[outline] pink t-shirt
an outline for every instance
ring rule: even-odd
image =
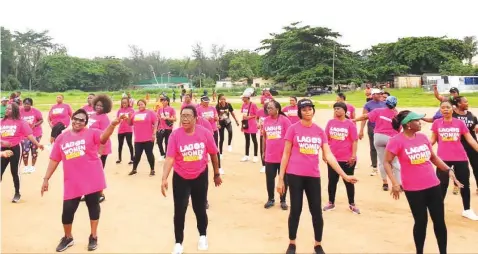
[[[94,114],[96,113],[96,112],[92,106],[88,105],[85,105],[81,108],[84,109],[86,111],[89,117]]]
[[[130,125],[129,125],[128,121],[125,120],[120,122],[118,129],[118,134],[128,133],[132,133],[133,131],[133,127]],[[128,107],[126,108],[120,108],[117,113],[117,116],[118,118],[124,115],[129,116],[130,113],[133,116],[135,112],[134,111],[132,108]]]
[[[201,117],[198,117],[197,120],[197,125],[199,125],[203,127],[212,133],[214,133],[214,132],[210,123],[210,122]]]
[[[265,118],[263,127],[263,131],[266,133],[265,140],[266,140],[265,161],[271,163],[280,163],[281,161],[284,148],[285,144],[285,135],[287,131],[291,124],[290,120],[286,117],[280,114],[277,119],[273,119],[270,117]]]
[[[2,119],[1,121],[0,119],[0,124],[1,140],[4,141],[10,142],[11,147],[13,147],[17,145],[26,137],[31,134],[33,134],[32,130],[27,122],[21,119],[17,120],[7,119]]]
[[[200,105],[197,108],[197,112],[198,116],[203,118],[208,121],[211,125],[213,131],[217,131],[218,129],[217,124],[215,119],[218,115],[215,107],[211,106],[206,107],[206,108]]]
[[[99,115],[95,113],[96,114],[91,115],[88,121],[88,127],[94,129],[98,129],[102,131],[102,132],[106,130],[110,124],[110,120],[106,114],[101,114]],[[112,153],[112,146],[111,141],[109,138],[107,142],[104,146],[101,155],[107,155]]]
[[[291,153],[287,167],[286,173],[301,176],[316,177],[320,177],[319,164],[319,152],[323,144],[328,142],[324,130],[314,123],[309,127],[304,127],[300,121],[295,124],[291,125],[286,133],[285,138],[288,141],[292,142],[292,146]]]
[[[287,106],[282,110],[288,117],[292,124],[293,124],[299,121],[301,119],[298,116],[298,108],[296,104],[296,106],[292,106],[290,105],[288,106]]]
[[[188,104],[185,102],[183,102],[181,106],[181,110],[185,107],[189,105],[190,105],[196,108],[197,106],[193,103],[192,102]]]
[[[132,116],[134,135],[134,142],[145,142],[152,141],[153,133],[155,133],[155,130],[153,130],[156,119],[157,121],[156,115],[153,111],[146,109],[142,111],[136,111]]]
[[[387,144],[386,150],[395,155],[396,155],[401,166],[401,179],[404,190],[411,191],[417,191],[422,190],[436,186],[440,183],[433,165],[430,161],[432,148],[427,136],[418,132],[414,138],[408,138],[403,133],[399,133],[390,139]]]
[[[258,132],[257,123],[255,116],[257,116],[258,109],[256,105],[254,103],[250,102],[249,104],[243,104],[241,108],[241,112],[244,116],[248,115],[250,116],[254,116],[254,118],[249,119],[248,122],[248,128],[247,130],[243,130],[244,133],[255,134]],[[250,107],[250,111],[249,109]]]
[[[73,113],[71,108],[69,104],[66,104],[62,103],[60,104],[56,104],[52,106],[49,112],[49,116],[51,120],[53,126],[60,122],[61,123],[67,127],[68,127],[70,123],[70,119]]]
[[[24,108],[21,108],[20,113],[22,119],[28,123],[30,127],[34,124],[36,124],[43,119],[41,112],[37,109],[32,107],[29,111],[25,111]],[[38,137],[42,136],[42,129],[41,125],[35,126],[37,127],[32,128],[33,134],[34,137]]]
[[[75,133],[71,131],[67,131],[59,135],[55,141],[50,157],[51,160],[63,163],[64,177],[64,200],[68,200],[96,192],[100,191],[106,188],[106,182],[101,160],[98,156],[98,149],[100,142],[101,131],[97,129],[84,128],[81,132]]]
[[[431,129],[436,135],[438,144],[437,155],[444,161],[468,161],[468,157],[466,152],[460,140],[462,135],[470,132],[463,121],[452,117],[452,122],[445,122],[443,118],[442,119],[438,119],[433,122]]]
[[[370,122],[375,124],[374,133],[377,133],[385,135],[392,137],[398,133],[399,132],[394,129],[393,128],[392,123],[392,119],[398,114],[396,110],[395,109],[383,108],[378,108],[368,113],[368,117]]]
[[[262,95],[261,98],[261,104],[263,104],[263,105],[268,102],[272,100],[273,100],[273,96],[271,95],[269,95],[265,96],[267,95]]]
[[[212,133],[200,125],[196,125],[194,133],[192,135],[188,135],[182,127],[175,130],[170,134],[167,150],[167,156],[175,158],[173,167],[176,173],[185,179],[195,179],[206,170],[208,162],[208,154],[217,154],[218,152]]]
[[[347,107],[347,111],[346,116],[350,118],[352,118],[352,116],[355,116],[355,107],[350,104],[347,103],[346,106]]]
[[[165,129],[172,130],[173,128],[173,126],[169,126],[167,125],[165,120],[161,119],[162,116],[167,117],[171,117],[176,115],[174,108],[168,106],[165,108],[158,109],[157,116],[159,120],[158,129]]]
[[[353,153],[353,143],[358,140],[357,128],[355,124],[351,120],[347,119],[343,121],[336,119],[331,119],[327,124],[325,130],[328,140],[329,145],[334,156],[336,157],[337,161],[344,162],[348,161],[351,157]]]
[[[266,117],[264,108],[260,108],[260,110],[259,108],[256,114],[256,118],[257,116],[260,125],[263,125],[264,121]],[[264,135],[263,134],[262,131],[262,127],[259,126],[257,127],[261,129],[258,129],[260,136]]]

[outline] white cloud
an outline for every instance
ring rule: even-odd
[[[295,21],[303,21],[303,24],[329,27],[343,35],[340,41],[351,46],[352,50],[359,50],[381,42],[392,42],[400,37],[413,36],[446,36],[456,38],[472,35],[478,36],[476,13],[478,1],[474,0],[439,1],[421,0],[392,0],[384,1],[362,0],[336,0],[332,1],[312,0],[277,1],[267,0],[181,0],[169,1],[141,0],[131,1],[95,0],[73,1],[49,0],[36,1],[16,0],[1,2],[0,24],[10,29],[23,31],[28,28],[39,30],[47,29],[56,42],[66,46],[70,54],[82,57],[88,57],[114,55],[121,57],[129,55],[128,44],[135,44],[148,51],[158,50],[165,57],[183,57],[191,54],[191,47],[196,42],[201,42],[207,50],[211,44],[223,44],[230,49],[236,48],[255,49],[260,46],[260,41],[265,38],[272,32],[280,32],[281,27]]]

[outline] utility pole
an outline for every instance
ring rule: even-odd
[[[155,73],[154,69],[152,65],[149,65],[150,69],[150,70],[152,73],[156,82],[156,84],[159,84]]]
[[[332,69],[333,67],[332,76],[332,89],[334,88],[335,84],[335,59],[336,49],[336,45],[334,42],[333,54],[333,58]]]

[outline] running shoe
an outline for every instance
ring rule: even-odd
[[[249,161],[249,156],[244,156],[241,160],[241,162],[244,162]]]
[[[372,170],[372,173],[371,171],[370,176],[374,176],[377,175],[378,171],[376,167],[375,166]]]
[[[474,212],[472,209],[467,209],[469,210],[465,210],[462,212],[462,216],[469,219],[474,221],[478,221],[478,217]]]
[[[36,170],[37,169],[33,166],[30,166],[30,170],[29,173],[34,173]]]
[[[280,203],[281,209],[285,211],[286,209],[287,211],[289,207],[288,206],[286,202],[284,201],[283,201]]]
[[[208,241],[206,236],[205,235],[201,235],[198,242],[198,250],[203,251],[209,250],[208,249]]]
[[[256,156],[254,156],[253,161],[253,163],[257,163],[258,161],[258,157]]]
[[[382,187],[383,191],[388,191],[389,189],[389,185],[387,184],[383,184]]]
[[[134,164],[134,161],[132,160],[127,164],[130,165]]]
[[[15,193],[13,199],[12,198],[12,203],[17,203],[19,202],[21,198],[21,194],[19,193]]]
[[[105,196],[103,193],[99,198],[99,203],[103,203],[101,202],[105,201]]]
[[[176,243],[173,250],[172,254],[183,254],[183,249],[184,251],[182,244],[178,243]]]
[[[265,173],[265,166],[262,166],[260,170],[260,173]]]
[[[314,253],[317,254],[325,254],[325,253],[321,245],[318,245],[314,247]]]
[[[265,203],[264,208],[267,209],[268,209],[272,207],[273,205],[274,207],[275,201],[273,200],[269,200]]]
[[[97,237],[95,238],[91,235],[89,236],[88,251],[92,251],[97,249],[97,241],[98,241]]]
[[[289,245],[286,251],[286,254],[296,254],[296,245],[294,244],[289,244]]]
[[[120,164],[121,162],[121,160],[117,160],[116,163],[116,164]]]
[[[73,238],[70,238],[62,237],[61,240],[56,249],[57,252],[62,252],[66,250],[68,248],[74,245],[74,241]]]
[[[132,170],[128,175],[131,175],[129,176],[137,174],[137,171],[136,170]]]
[[[155,170],[151,170],[149,176],[155,176]]]
[[[334,204],[330,202],[329,201],[327,205],[323,207],[323,211],[331,211],[335,209],[335,204]]]
[[[349,205],[349,209],[352,213],[356,214],[360,214],[360,212],[359,208],[356,207],[355,204],[351,204]]]
[[[230,144],[228,147],[228,152],[232,152],[232,146]]]

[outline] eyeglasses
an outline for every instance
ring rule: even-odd
[[[72,120],[78,122],[82,123],[86,122],[86,119],[74,117],[73,116]]]
[[[186,114],[182,114],[180,117],[184,119],[193,119],[194,117],[194,115]]]

